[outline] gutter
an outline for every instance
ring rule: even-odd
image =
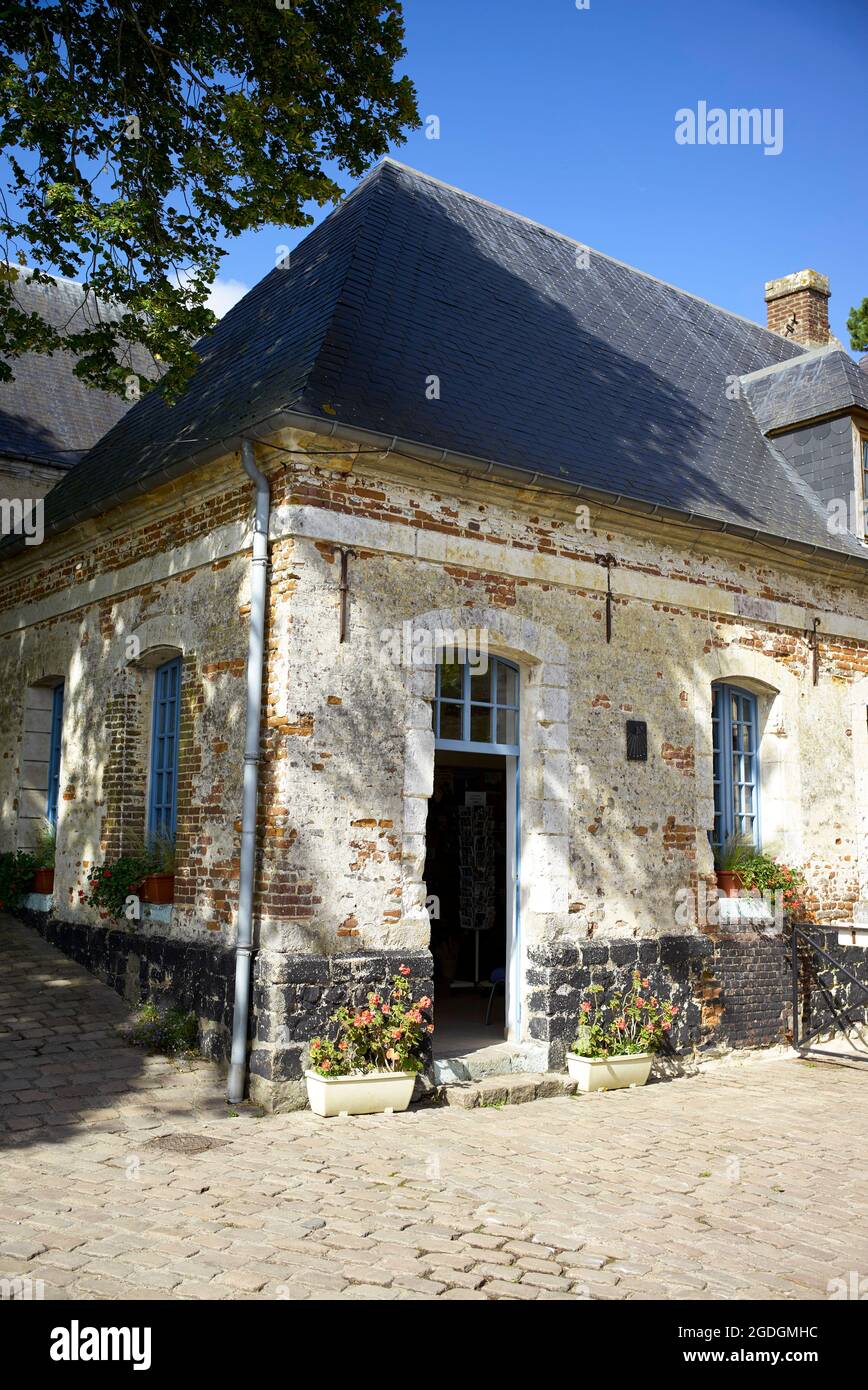
[[[718,521],[700,514],[625,496],[617,492],[564,481],[518,465],[501,463],[400,437],[328,420],[285,407],[264,416],[237,433],[196,449],[135,483],[114,491],[46,529],[46,540],[135,497],[239,448],[248,436],[268,442],[266,436],[282,429],[295,429],[357,444],[368,444],[383,454],[393,453],[420,463],[432,462],[455,471],[498,480],[518,486],[539,486],[543,491],[586,499],[641,517],[652,517],[753,541],[765,541],[772,546],[811,558],[838,562],[838,569],[826,568],[826,575],[851,579],[854,568],[864,567],[868,556],[868,545],[863,554],[833,549],[730,522]],[[0,541],[0,561],[25,547],[20,536],[9,536]]]
[[[247,1039],[250,1010],[253,946],[253,896],[255,871],[260,729],[264,656],[264,632],[268,577],[268,534],[270,515],[270,491],[268,481],[256,466],[252,442],[246,438],[241,441],[241,460],[244,469],[255,485],[256,491],[250,588],[250,607],[246,677],[246,701],[239,892],[236,927],[235,966],[235,987],[227,1100],[237,1104],[244,1098],[247,1064]]]
[[[835,550],[736,523],[718,521],[697,513],[626,496],[622,493],[564,481],[528,468],[460,454],[452,450],[308,415],[288,408],[275,413],[267,423],[272,430],[295,429],[359,444],[367,444],[386,455],[390,453],[422,463],[430,462],[464,473],[525,487],[539,487],[542,491],[580,498],[618,509],[639,517],[651,517],[751,541],[766,542],[775,549],[782,548],[810,558],[839,562],[840,571],[828,567],[825,574],[851,578],[854,568],[863,568],[868,560],[868,545],[864,554]]]

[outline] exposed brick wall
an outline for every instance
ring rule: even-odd
[[[808,346],[819,346],[828,344],[830,337],[828,302],[830,295],[828,278],[811,270],[806,270],[766,283],[767,326],[770,330]]]
[[[785,1036],[788,982],[786,948],[781,938],[746,932],[735,937],[715,939],[712,966],[714,984],[706,1002],[706,1020],[710,1030],[722,1041],[732,1046],[760,1047],[782,1042]]]
[[[147,777],[147,742],[141,673],[131,670],[114,673],[105,710],[105,727],[109,742],[109,751],[103,782],[105,809],[102,824],[101,849],[105,859],[112,859],[140,847],[145,831],[145,804]]]

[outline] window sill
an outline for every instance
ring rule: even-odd
[[[22,904],[27,910],[48,914],[50,914],[53,906],[54,900],[53,894],[40,894],[31,892],[24,896]]]
[[[141,925],[171,925],[174,904],[170,903],[164,904],[157,904],[141,902]]]

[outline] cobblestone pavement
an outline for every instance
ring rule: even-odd
[[[140,1054],[115,1036],[127,1008],[113,993],[18,923],[3,917],[0,929],[0,1275],[42,1280],[46,1298],[185,1298],[196,1299],[397,1298],[816,1299],[828,1297],[830,1281],[868,1275],[867,1074],[855,1064],[808,1063],[782,1058],[716,1066],[695,1077],[630,1091],[495,1109],[421,1109],[404,1115],[321,1120],[308,1113],[261,1117],[227,1112],[219,1070],[205,1062],[186,1067]]]

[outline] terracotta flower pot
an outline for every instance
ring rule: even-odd
[[[140,897],[143,902],[155,905],[171,904],[174,900],[174,873],[153,873],[146,875],[142,881]]]
[[[55,867],[43,867],[35,870],[33,876],[31,891],[37,894],[46,895],[51,895],[54,889]]]
[[[744,887],[743,879],[738,872],[729,870],[718,870],[715,875],[718,888],[726,897],[735,898]]]

